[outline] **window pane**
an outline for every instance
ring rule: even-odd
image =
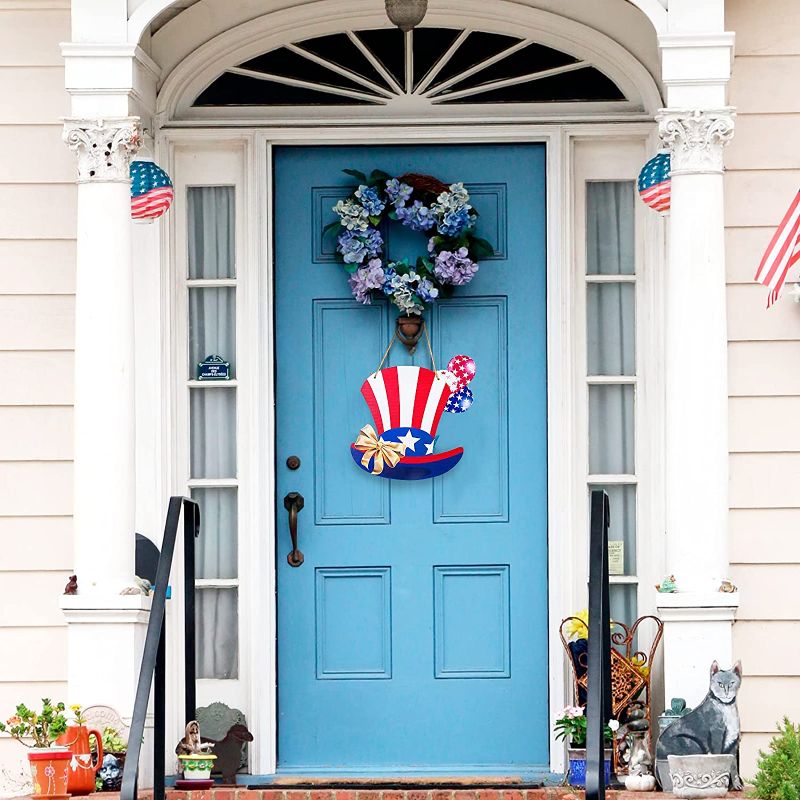
[[[197,588],[196,593],[197,659],[197,678],[230,679],[238,677],[238,590],[234,588],[215,589],[211,588]]]
[[[630,627],[635,621],[637,617],[637,586],[634,584],[612,584],[609,588],[609,595],[610,613],[611,619],[621,622]]]
[[[235,278],[235,200],[234,187],[228,186],[219,187],[189,187],[187,195],[188,215],[188,259],[190,279]]]
[[[200,507],[201,521],[201,534],[196,543],[196,577],[200,579],[217,578],[232,579],[238,576],[237,561],[238,554],[237,539],[237,490],[233,488],[194,488],[191,494]]]
[[[600,489],[605,490],[609,496],[610,512],[609,541],[621,541],[624,545],[624,575],[636,575],[636,487],[632,485],[591,485],[588,490]]]
[[[195,388],[190,391],[190,422],[191,478],[236,478],[236,390],[232,388]]]
[[[593,474],[633,474],[635,470],[634,457],[634,387],[630,385],[591,385],[589,389],[589,471]]]
[[[588,182],[586,186],[587,194],[587,273],[591,275],[629,275],[635,273],[634,198],[634,182],[607,181],[609,182]]]
[[[635,375],[635,285],[631,283],[602,283],[587,285],[587,332],[588,372],[589,376],[600,375]]]
[[[215,288],[190,288],[189,293],[189,330],[190,334],[189,351],[189,374],[191,379],[196,377],[197,364],[210,355],[218,355],[231,364],[231,377],[235,377],[236,319],[236,290],[232,287],[219,287]]]

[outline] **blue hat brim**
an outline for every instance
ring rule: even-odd
[[[385,463],[383,471],[376,476],[378,477],[400,480],[419,480],[431,478],[444,474],[457,465],[463,455],[463,448],[456,448],[445,452],[424,456],[415,456],[403,457],[394,468]],[[351,444],[351,455],[356,464],[364,471],[371,474],[372,459],[366,468],[362,463],[364,453]]]

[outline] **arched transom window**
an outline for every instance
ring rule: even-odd
[[[349,114],[387,116],[431,114],[438,116],[461,115],[472,106],[480,107],[481,113],[492,115],[500,110],[546,110],[559,103],[559,113],[565,113],[565,104],[577,112],[593,110],[634,110],[632,102],[609,76],[588,60],[527,38],[494,32],[440,27],[421,27],[408,34],[389,28],[344,31],[305,39],[283,45],[226,68],[193,101],[194,110],[262,108],[273,115],[287,114],[296,117],[302,107],[315,107],[315,117]]]

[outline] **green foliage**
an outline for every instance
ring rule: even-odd
[[[779,735],[773,738],[770,744],[768,753],[759,751],[758,772],[755,778],[753,796],[765,800],[800,800],[800,726],[794,725],[784,716],[783,725],[778,727]]]
[[[102,735],[103,752],[118,753],[123,753],[127,751],[127,745],[116,729],[110,726],[106,726],[103,730]]]
[[[52,746],[57,738],[67,730],[67,720],[65,714],[65,706],[63,702],[54,703],[48,698],[42,698],[42,710],[38,712],[27,708],[24,704],[17,705],[15,714],[10,717],[5,723],[0,722],[0,731],[9,733],[11,737],[26,745],[36,748],[46,748]],[[28,745],[25,739],[33,739],[33,745]]]

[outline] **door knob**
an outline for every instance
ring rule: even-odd
[[[302,495],[297,492],[289,492],[284,499],[284,506],[288,512],[289,516],[289,527],[292,545],[292,550],[287,556],[287,561],[291,567],[298,567],[302,565],[304,561],[303,553],[298,548],[298,543],[297,520],[298,513],[304,506],[304,499]]]

